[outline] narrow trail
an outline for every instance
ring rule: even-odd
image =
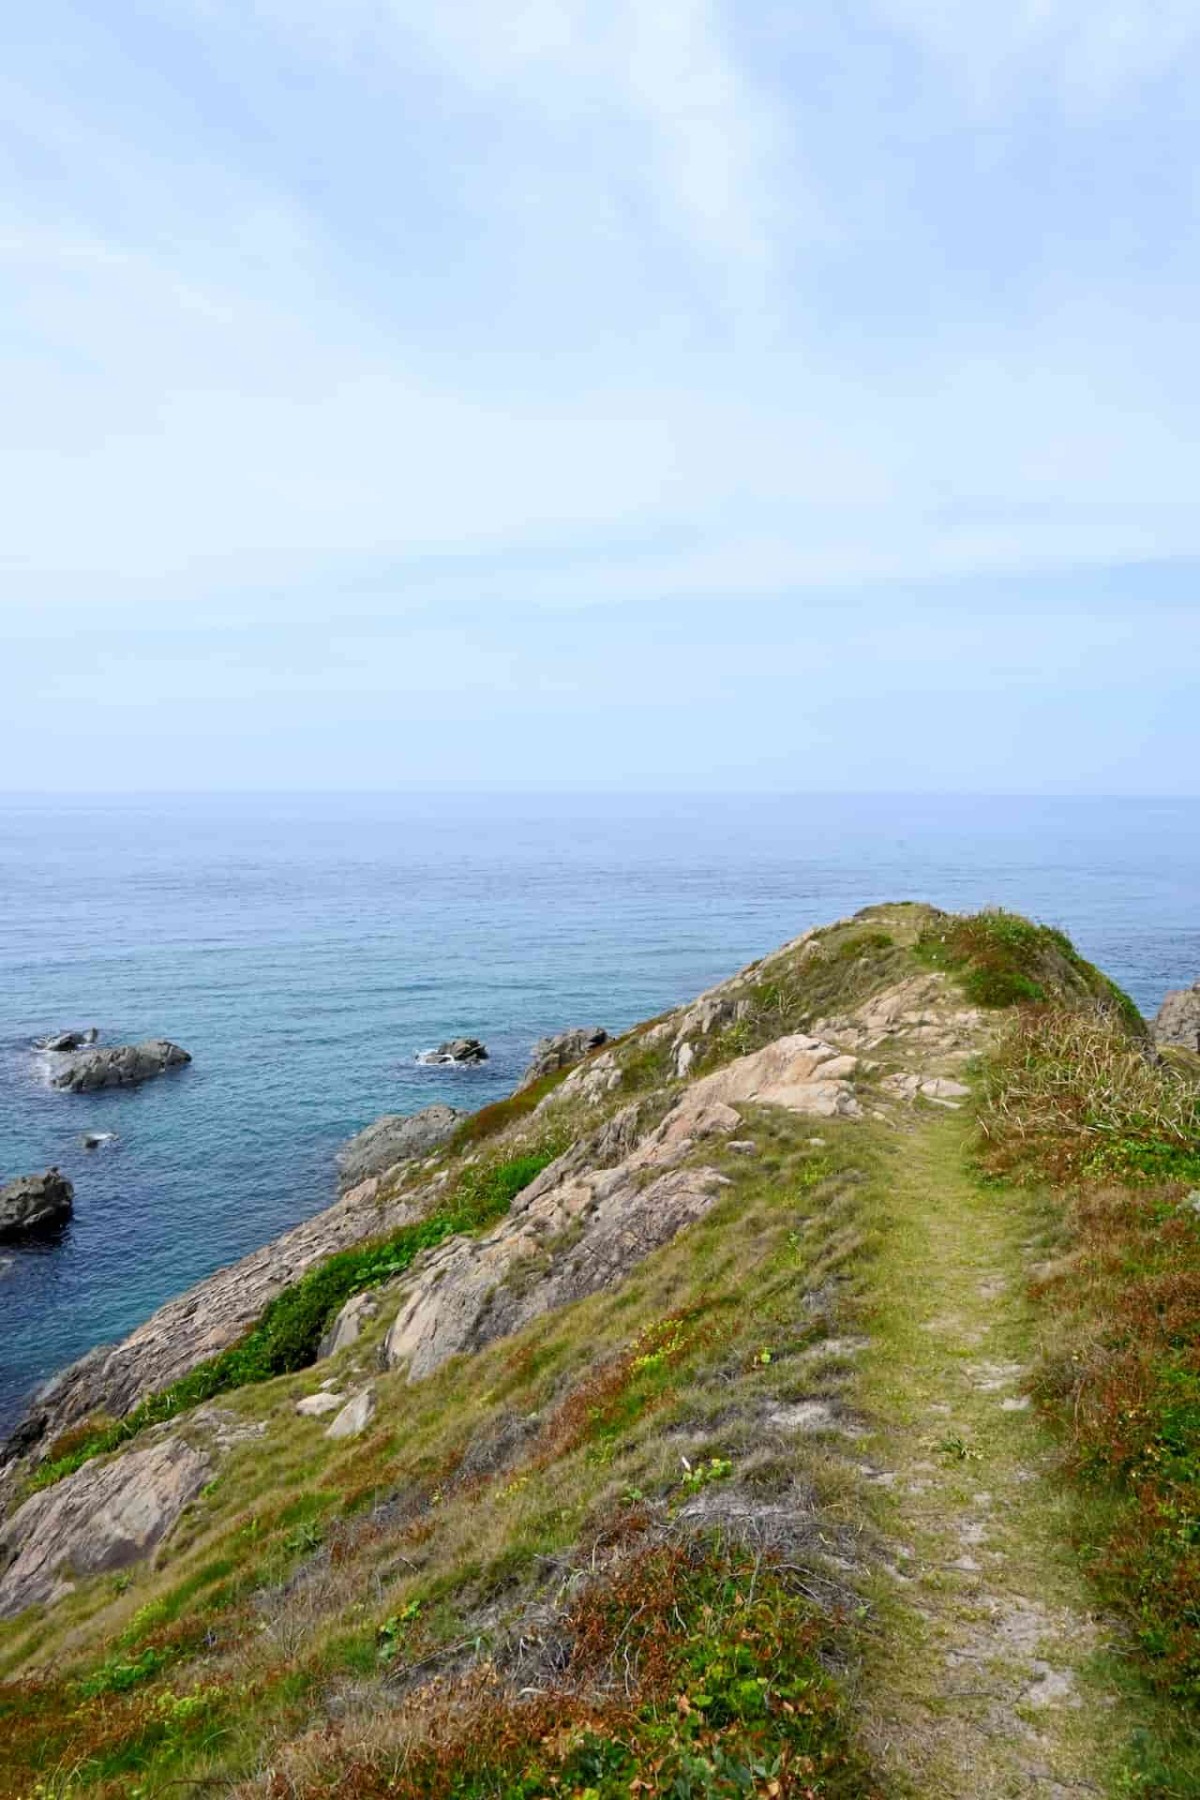
[[[862,1370],[864,1408],[877,1427],[862,1443],[890,1556],[875,1596],[881,1629],[877,1668],[868,1674],[870,1731],[885,1767],[905,1773],[912,1792],[931,1799],[991,1800],[993,1796],[1075,1797],[1109,1792],[1102,1774],[1116,1721],[1093,1661],[1101,1633],[1071,1547],[1067,1497],[1050,1472],[1049,1442],[1020,1388],[1034,1340],[1025,1269],[1036,1254],[1037,1203],[1025,1195],[977,1186],[966,1171],[962,1118],[926,1121],[898,1142],[877,1269],[879,1309]]]

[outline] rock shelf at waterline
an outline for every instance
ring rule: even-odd
[[[192,1062],[190,1053],[166,1039],[151,1039],[135,1045],[90,1048],[71,1055],[65,1065],[51,1073],[50,1082],[51,1087],[76,1093],[89,1092],[112,1087],[136,1085]]]

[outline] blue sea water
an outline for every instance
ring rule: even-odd
[[[1167,989],[1200,976],[1200,801],[962,798],[295,797],[0,801],[0,1180],[57,1163],[76,1183],[76,1216],[57,1243],[0,1250],[0,1431],[12,1423],[36,1382],[90,1347],[123,1334],[162,1301],[331,1201],[336,1146],[376,1116],[442,1099],[473,1108],[510,1090],[537,1035],[576,1022],[618,1029],[690,996],[786,938],[878,899],[924,898],[954,909],[1001,903],[1061,925],[1150,1011]],[[164,1034],[193,1052],[192,1067],[134,1090],[76,1097],[51,1090],[31,1041],[54,1030],[91,1024],[111,1043]],[[493,1059],[475,1071],[417,1066],[415,1053],[457,1032],[482,1036]],[[82,1132],[115,1131],[116,1142],[87,1153]]]

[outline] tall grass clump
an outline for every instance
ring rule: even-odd
[[[1001,1036],[984,1071],[979,1119],[981,1162],[993,1174],[1050,1184],[1062,1211],[1066,1254],[1050,1263],[1037,1284],[1048,1313],[1035,1394],[1063,1441],[1066,1463],[1090,1501],[1081,1530],[1083,1552],[1107,1604],[1125,1611],[1148,1678],[1200,1724],[1200,1190],[1200,1083],[1156,1055],[1114,1012],[1051,1006],[1017,1012]]]
[[[1050,1007],[1017,1014],[1006,1028],[985,1070],[979,1116],[985,1166],[994,1173],[1064,1181],[1111,1178],[1133,1181],[1200,1178],[1200,1085],[1157,1058],[1142,1040],[1131,1036],[1120,1017],[1110,1012]]]

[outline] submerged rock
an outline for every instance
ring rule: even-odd
[[[79,1053],[51,1078],[51,1086],[73,1092],[86,1092],[117,1086],[138,1084],[172,1069],[188,1064],[192,1059],[187,1051],[167,1040],[151,1039],[137,1045],[87,1049]]]
[[[412,1115],[385,1115],[351,1139],[338,1154],[339,1179],[343,1188],[348,1188],[399,1163],[427,1155],[448,1139],[466,1114],[461,1110],[442,1103],[435,1103]]]
[[[99,1033],[95,1026],[84,1030],[71,1030],[59,1033],[40,1041],[36,1047],[43,1050],[57,1053],[73,1051],[94,1044],[98,1041]]]
[[[212,1467],[207,1459],[179,1438],[169,1437],[147,1449],[129,1451],[110,1462],[91,1461],[49,1489],[36,1493],[0,1526],[0,1618],[11,1617],[33,1603],[55,1601],[72,1590],[72,1578],[120,1569],[144,1557],[160,1542],[207,1481]]]
[[[1152,1030],[1156,1044],[1163,1047],[1181,1047],[1200,1053],[1200,982],[1189,988],[1171,991],[1166,996],[1153,1022]]]
[[[66,1222],[73,1210],[73,1184],[54,1167],[42,1174],[22,1177],[0,1189],[0,1240],[52,1231]]]
[[[110,1131],[105,1132],[87,1132],[83,1134],[80,1141],[83,1148],[90,1151],[101,1147],[107,1143],[116,1141],[117,1133]]]
[[[575,1027],[540,1039],[533,1049],[530,1063],[518,1086],[518,1091],[548,1075],[581,1062],[586,1056],[609,1041],[606,1029],[595,1027]]]
[[[417,1060],[424,1064],[434,1064],[468,1066],[477,1065],[489,1059],[489,1053],[485,1045],[476,1038],[460,1037],[441,1044],[432,1050],[422,1052]]]

